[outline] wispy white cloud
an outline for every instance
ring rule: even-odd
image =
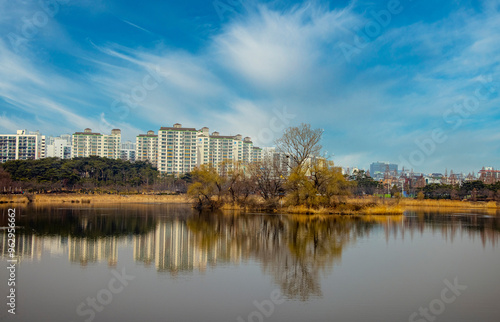
[[[415,137],[426,137],[434,128],[450,126],[443,120],[443,113],[474,93],[481,75],[491,76],[500,93],[500,41],[496,34],[500,23],[498,2],[484,2],[485,10],[456,10],[433,22],[421,21],[406,25],[396,22],[388,26],[382,35],[369,43],[351,62],[347,62],[339,49],[339,43],[351,39],[371,18],[363,13],[362,3],[353,2],[347,8],[331,9],[308,0],[301,5],[278,10],[265,5],[225,24],[194,51],[161,44],[153,47],[126,46],[116,41],[74,40],[56,18],[42,36],[46,46],[61,48],[61,52],[71,56],[79,72],[58,68],[47,57],[37,58],[32,47],[23,55],[16,55],[6,42],[0,42],[0,97],[9,103],[2,107],[1,131],[13,130],[7,119],[19,125],[19,120],[12,113],[13,106],[26,116],[26,124],[34,125],[35,118],[40,121],[41,130],[54,131],[54,124],[65,124],[55,128],[73,131],[86,127],[99,128],[103,120],[122,129],[125,137],[131,138],[141,132],[178,122],[195,127],[208,126],[223,133],[249,135],[260,145],[269,143],[260,136],[270,125],[276,111],[285,106],[294,117],[287,126],[304,122],[323,128],[328,135],[323,145],[340,165],[365,167],[376,159],[398,162],[398,154],[412,152]],[[459,143],[470,148],[470,155],[479,155],[487,147],[481,143],[481,135],[495,137],[488,125],[500,118],[498,110],[498,94],[493,94],[481,102],[480,109],[465,119],[463,126],[450,133],[450,140],[440,151],[428,157],[422,169],[430,169],[444,163],[454,164],[455,160],[463,160],[464,167],[480,166],[473,157],[463,159]],[[133,101],[126,112],[112,104],[118,102],[123,105],[143,83],[145,77],[151,76],[151,71],[155,71],[158,85],[139,100]],[[150,34],[148,29],[128,20],[121,21]],[[107,10],[105,4],[91,14],[97,16]],[[489,155],[492,160],[500,155],[497,147]],[[2,19],[0,29],[12,23]],[[83,8],[86,4],[79,2],[75,5]],[[489,132],[478,130],[480,124]]]

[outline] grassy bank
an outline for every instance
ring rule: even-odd
[[[37,204],[60,203],[87,204],[118,203],[188,203],[190,202],[185,195],[146,195],[141,194],[127,195],[101,194],[38,194],[34,195],[0,195],[0,203],[27,203],[32,202]]]
[[[450,200],[442,200],[426,199],[422,200],[412,199],[402,199],[400,203],[406,208],[413,207],[427,207],[450,208],[455,208],[478,209],[500,209],[500,203],[492,201],[488,202],[474,202],[470,201]]]
[[[236,205],[225,204],[221,209],[230,210],[238,210],[243,211],[247,210],[258,211],[270,211],[279,213],[294,214],[321,215],[337,214],[346,215],[401,215],[407,210],[424,209],[428,211],[433,211],[468,210],[480,210],[491,211],[493,214],[500,210],[500,205],[495,202],[478,202],[447,200],[431,200],[401,199],[391,199],[368,196],[361,198],[345,198],[340,201],[333,207],[308,207],[304,205],[292,206],[285,201],[282,206],[267,207],[263,201],[258,199],[252,200],[252,206],[247,208]]]
[[[450,209],[479,209],[495,211],[500,208],[499,204],[495,202],[477,202],[450,200],[387,199],[368,196],[363,198],[345,198],[337,203],[334,207],[307,207],[303,205],[297,206],[288,205],[286,201],[281,205],[269,207],[258,197],[251,198],[250,206],[244,207],[236,204],[232,205],[228,203],[224,204],[222,210],[275,212],[291,214],[326,215],[332,214],[353,215],[401,215],[405,210],[424,209],[435,211]],[[192,204],[187,195],[159,195],[137,194],[124,195],[108,194],[36,194],[34,195],[0,195],[0,204],[13,203],[25,204],[31,202],[40,205],[54,203],[87,204],[126,203],[175,203]]]
[[[397,200],[374,198],[369,197],[365,198],[344,198],[336,203],[334,206],[328,207],[318,206],[320,207],[309,207],[305,205],[290,205],[290,202],[284,200],[282,205],[271,204],[267,203],[261,198],[251,198],[247,207],[243,207],[237,204],[224,204],[221,209],[226,210],[252,211],[271,212],[287,214],[328,215],[332,214],[339,215],[402,215],[405,209],[401,206]]]

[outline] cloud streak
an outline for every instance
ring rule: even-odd
[[[500,24],[498,3],[484,2],[482,7],[458,8],[450,4],[438,19],[418,19],[416,12],[434,4],[422,1],[400,14],[350,62],[346,62],[338,44],[349,40],[373,18],[369,12],[381,9],[362,2],[352,2],[350,6],[331,8],[325,3],[309,1],[294,5],[261,4],[233,19],[222,22],[220,28],[209,27],[210,32],[200,31],[204,36],[194,46],[189,42],[182,46],[157,30],[176,27],[159,21],[153,34],[140,19],[119,19],[116,31],[102,38],[97,28],[81,33],[82,25],[69,21],[67,14],[81,14],[84,20],[101,19],[104,23],[111,15],[103,5],[97,12],[80,5],[61,11],[40,40],[34,40],[28,52],[16,56],[5,41],[0,43],[0,107],[3,114],[0,129],[4,132],[13,130],[7,120],[38,126],[41,131],[56,135],[55,130],[73,132],[87,126],[97,128],[103,119],[123,129],[124,138],[133,139],[137,134],[177,122],[194,127],[208,126],[223,133],[251,136],[258,145],[269,143],[259,139],[259,133],[268,126],[274,110],[286,107],[295,117],[290,125],[305,122],[325,129],[324,147],[344,166],[368,167],[369,163],[379,160],[398,162],[398,156],[414,149],[414,139],[427,135],[435,128],[449,126],[442,114],[473,93],[481,77],[492,77],[491,87],[499,89],[482,102],[477,112],[464,119],[463,126],[450,134],[449,141],[415,171],[441,171],[446,167],[466,171],[490,164],[497,167],[500,153],[493,128],[499,123],[500,60],[500,41],[496,34]],[[124,114],[113,108],[114,103],[132,95],[134,89],[155,69],[160,84]],[[145,42],[138,36],[132,39],[137,45],[123,44],[123,35],[131,26],[142,31],[154,42]],[[0,20],[0,31],[5,34],[16,19]],[[25,13],[8,5],[6,9],[16,17]],[[471,157],[464,158],[460,145],[466,146]],[[61,43],[74,45],[61,50]],[[147,2],[144,10],[155,10]],[[42,56],[36,56],[36,51],[46,51]],[[133,10],[123,5],[122,11]],[[13,116],[18,112],[22,114],[21,118]]]

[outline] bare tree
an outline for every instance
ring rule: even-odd
[[[275,144],[278,150],[290,158],[292,164],[288,164],[291,168],[296,166],[301,167],[308,158],[312,157],[319,156],[322,147],[319,143],[323,133],[323,129],[311,129],[310,124],[303,123],[297,127],[290,127],[285,130],[282,137],[276,140]]]
[[[287,175],[287,171],[281,165],[278,160],[265,159],[263,161],[251,164],[249,171],[256,185],[258,191],[265,201],[274,201],[280,194],[284,192],[284,185]]]

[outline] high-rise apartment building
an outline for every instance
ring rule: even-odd
[[[5,162],[11,160],[18,160],[37,159],[45,157],[45,137],[38,132],[28,132],[25,130],[18,130],[16,134],[4,134],[0,135],[0,162]]]
[[[253,147],[252,150],[252,157],[251,162],[258,162],[262,161],[262,148],[258,147]]]
[[[139,134],[136,138],[136,154],[135,156],[137,161],[146,161],[150,163],[155,166],[157,166],[158,158],[158,136],[154,132],[150,130],[145,134]]]
[[[74,132],[72,139],[72,149],[71,154],[72,158],[79,157],[97,156],[110,158],[113,159],[119,159],[121,155],[121,131],[118,129],[113,129],[110,135],[106,135],[99,133],[94,133],[89,127],[82,132]]]
[[[205,164],[211,164],[218,168],[223,161],[248,163],[262,160],[262,149],[253,146],[252,140],[248,137],[243,139],[241,135],[231,136],[223,136],[216,132],[209,134],[209,128],[204,127],[199,130],[192,128],[183,128],[181,124],[177,123],[172,127],[161,127],[158,133],[158,152],[157,165],[159,172],[170,174],[181,174],[192,171],[195,167]],[[140,135],[141,140],[146,140],[146,135]],[[147,151],[142,152],[143,157],[148,155]],[[138,154],[140,153],[138,145]]]
[[[217,132],[213,132],[210,136],[210,157],[209,162],[215,166],[219,165],[222,161],[241,161],[242,157],[242,144],[241,135],[231,136],[222,136]]]
[[[210,164],[211,161],[210,156],[211,156],[210,151],[210,140],[209,129],[208,127],[204,127],[198,132],[197,137],[197,143],[196,147],[197,151],[197,165],[199,166],[203,164]]]
[[[194,128],[183,128],[181,124],[177,123],[172,127],[161,127],[158,133],[158,153],[157,168],[161,173],[174,174],[182,174],[192,171],[197,165],[197,138],[200,132]]]
[[[253,142],[252,142],[250,137],[246,137],[243,139],[242,148],[242,154],[241,152],[242,157],[241,160],[246,163],[250,163],[253,162],[254,155]]]

